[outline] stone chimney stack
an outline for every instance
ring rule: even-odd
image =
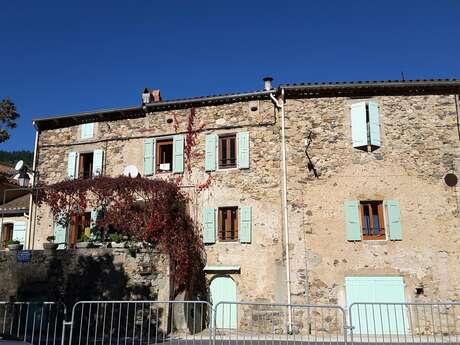
[[[150,90],[147,88],[145,88],[142,95],[142,103],[143,105],[154,102],[158,102],[162,100],[161,99],[160,89],[156,89]]]

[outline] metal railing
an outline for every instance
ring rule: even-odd
[[[338,344],[347,342],[346,321],[345,310],[339,306],[325,305],[298,305],[243,302],[220,302],[215,306],[214,311],[213,323],[215,343],[229,343],[234,341],[238,344],[250,343],[252,345],[258,342],[277,344],[296,342],[297,343],[317,343]]]
[[[66,318],[66,308],[62,303],[49,302],[0,302],[0,333],[7,334],[34,345],[60,345],[63,328],[63,323]]]
[[[71,321],[64,324],[70,328],[68,344],[84,345],[95,344],[102,345],[153,344],[179,341],[187,343],[191,341],[208,342],[212,341],[212,333],[209,326],[209,321],[212,316],[212,308],[209,303],[201,301],[98,301],[86,301],[75,304],[72,311]]]
[[[357,343],[361,342],[368,343],[407,343],[424,344],[437,343],[460,344],[460,303],[353,303],[349,309],[349,321],[351,328],[351,343]]]
[[[391,344],[460,344],[460,303],[353,303],[347,310],[335,305],[307,305],[242,302],[220,302],[213,306],[206,301],[85,301],[74,304],[69,320],[63,304],[51,302],[0,302],[0,332],[9,334],[34,345],[146,345],[164,343],[202,345],[246,345],[287,344],[366,344],[370,343]]]

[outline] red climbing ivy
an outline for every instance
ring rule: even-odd
[[[118,177],[99,177],[92,179],[80,179],[62,182],[46,186],[38,196],[38,202],[48,204],[59,223],[68,224],[72,216],[79,214],[87,208],[99,209],[103,216],[98,219],[96,225],[98,229],[106,229],[111,228],[136,240],[153,244],[169,255],[174,275],[176,293],[184,290],[193,291],[200,291],[202,287],[202,270],[204,266],[203,245],[199,231],[195,226],[187,211],[187,196],[180,190],[180,186],[173,181],[139,177],[135,178],[122,176]]]

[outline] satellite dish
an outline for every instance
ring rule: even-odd
[[[21,170],[24,166],[24,164],[23,160],[21,160],[17,162],[15,166],[15,170],[17,171]]]
[[[132,165],[129,165],[124,168],[123,173],[124,176],[133,177],[137,177],[139,174],[139,172],[136,166]]]

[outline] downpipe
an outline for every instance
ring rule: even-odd
[[[287,293],[288,315],[288,332],[292,334],[292,317],[290,276],[289,241],[288,214],[287,189],[287,174],[286,151],[285,121],[285,112],[284,108],[285,98],[285,92],[283,88],[281,88],[281,102],[275,97],[270,92],[270,97],[274,103],[276,107],[280,110],[281,114],[281,138],[282,160],[282,173],[283,195],[283,216],[284,228],[285,242],[286,264],[286,283]]]
[[[26,233],[27,237],[27,248],[33,250],[35,241],[35,225],[36,213],[33,209],[34,205],[33,200],[33,195],[36,184],[36,180],[38,177],[36,171],[38,160],[38,149],[39,131],[36,127],[34,150],[33,168],[32,166],[33,173],[32,182],[32,186],[29,203],[29,214],[28,229]],[[31,233],[33,228],[33,234]]]

